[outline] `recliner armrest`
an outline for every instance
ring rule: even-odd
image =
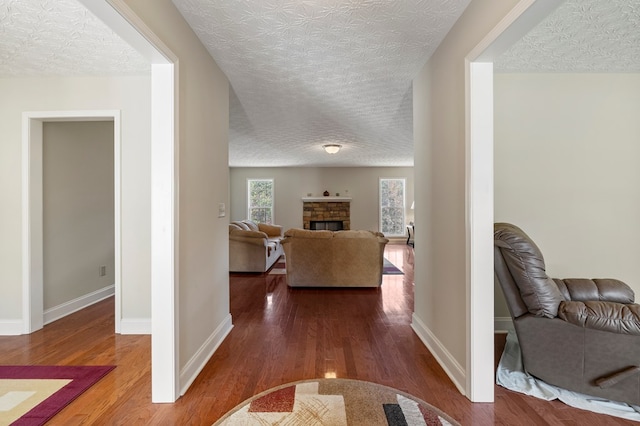
[[[622,303],[634,303],[634,291],[626,284],[620,280],[612,279],[589,279],[568,278],[564,279],[553,279],[566,301],[606,301]]]
[[[558,311],[558,317],[570,323],[581,327],[623,334],[640,335],[640,305],[636,304],[625,304],[613,302],[601,301],[564,301],[560,303]]]

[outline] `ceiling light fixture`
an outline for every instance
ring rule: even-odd
[[[338,144],[327,144],[323,145],[323,147],[326,152],[330,154],[333,154],[338,153],[342,146]]]

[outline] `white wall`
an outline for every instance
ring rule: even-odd
[[[114,123],[110,121],[85,122],[48,122],[43,125],[43,250],[44,266],[43,277],[44,310],[51,309],[98,290],[114,285],[115,260],[114,253]],[[105,275],[100,275],[100,266],[105,266]]]
[[[21,161],[22,111],[98,110],[121,109],[122,163],[122,318],[150,318],[150,163],[149,159],[150,141],[150,76],[125,77],[29,78],[16,78],[0,79],[0,134],[2,138],[0,145],[0,233],[0,280],[2,287],[0,301],[0,323],[20,321],[22,317],[21,226]]]
[[[229,202],[228,133],[229,114],[228,110],[229,86],[226,77],[169,0],[131,0],[126,3],[179,59],[177,71],[179,77],[177,98],[178,158],[178,249],[176,266],[178,287],[179,321],[178,339],[179,343],[180,388],[184,390],[202,367],[231,326],[229,309],[228,244],[228,219],[218,217],[218,204]]]
[[[554,277],[612,277],[624,280],[640,295],[640,251],[637,242],[640,238],[640,169],[640,121],[637,116],[640,105],[640,74],[495,74],[495,220],[510,222],[519,226],[532,237],[543,253],[549,274]],[[496,307],[496,316],[509,316],[502,300]]]
[[[321,196],[326,189],[334,196],[337,192],[342,196],[352,197],[351,206],[351,229],[379,230],[379,178],[406,178],[406,222],[413,221],[413,212],[410,208],[413,201],[414,183],[412,167],[361,167],[309,168],[293,167],[291,168],[231,168],[231,211],[229,217],[229,221],[247,219],[247,178],[273,178],[275,191],[275,223],[281,225],[286,229],[302,227],[302,213],[303,203],[301,199],[311,193],[315,196]]]
[[[414,123],[415,179],[421,183],[416,189],[416,223],[422,224],[416,235],[415,262],[415,310],[413,326],[430,347],[460,390],[465,391],[467,356],[466,270],[467,266],[466,251],[465,188],[465,57],[518,2],[514,0],[497,1],[491,0],[473,0],[439,47],[414,80]]]

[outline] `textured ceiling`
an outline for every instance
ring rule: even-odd
[[[135,50],[125,43],[105,25],[75,0],[0,0],[0,78],[38,76],[138,74],[142,72],[150,72],[150,65]]]
[[[230,165],[238,166],[408,166],[413,164],[411,81],[467,5],[467,0],[172,0],[231,80],[230,117]],[[149,72],[149,64],[75,0],[0,0],[0,77],[78,75],[117,75]],[[640,0],[568,0],[538,26],[497,60],[494,67],[499,72],[640,72]],[[340,143],[344,150],[333,156],[321,150],[323,143]]]
[[[230,80],[233,91],[230,101],[230,166],[413,166],[412,109],[412,80],[468,4],[469,0],[279,0],[242,1],[231,0],[172,0]],[[343,144],[343,149],[336,155],[326,154],[321,147],[325,143]]]
[[[495,61],[494,68],[498,72],[640,72],[640,0],[568,0],[559,7],[539,25]]]

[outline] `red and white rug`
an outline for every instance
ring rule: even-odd
[[[242,403],[216,422],[214,426],[261,425],[323,425],[328,426],[355,425],[414,426],[459,425],[459,423],[445,413],[421,400],[398,390],[373,383],[346,379],[316,379],[314,380],[297,382],[276,387],[253,397]]]
[[[0,367],[0,425],[25,426],[43,425],[57,413],[112,370],[116,366],[42,366],[38,365],[24,366],[15,366],[5,365]]]

